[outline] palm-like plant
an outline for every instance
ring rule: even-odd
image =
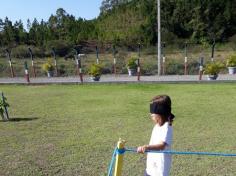
[[[7,114],[7,112],[6,112],[8,107],[10,107],[10,106],[7,102],[7,98],[5,97],[4,96],[2,92],[2,99],[0,99],[0,117],[1,115],[2,119],[6,119],[4,117],[4,113]],[[8,119],[8,115],[6,118]]]
[[[220,71],[224,68],[224,64],[223,64],[219,62],[211,62],[213,63],[209,63],[205,66],[204,70],[204,74],[211,75],[218,75]]]

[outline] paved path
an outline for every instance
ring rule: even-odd
[[[236,84],[236,75],[231,75],[225,74],[223,75],[219,75],[218,79],[215,81],[207,81],[207,77],[203,75],[202,80],[202,81],[197,80],[199,79],[198,75],[181,75],[159,76],[155,75],[149,76],[141,76],[140,81],[138,82],[145,83],[150,83],[154,82],[159,83],[201,83],[201,82],[205,83],[226,82],[235,82]],[[34,85],[41,84],[81,84],[79,77],[55,77],[51,78],[43,77],[39,77],[37,78],[30,78],[30,84],[36,84]],[[136,76],[118,75],[117,76],[111,75],[102,75],[102,76],[99,82],[93,82],[90,78],[89,76],[84,76],[84,83],[138,83],[137,78]],[[0,84],[27,84],[26,80],[25,79],[21,77],[22,78],[0,78]]]

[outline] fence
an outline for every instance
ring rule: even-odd
[[[199,58],[202,57],[204,58],[204,63],[212,61],[212,47],[204,47],[200,45],[190,45],[190,43],[187,47],[183,46],[173,48],[173,46],[167,46],[163,47],[162,52],[162,75],[180,75],[187,74],[194,75],[198,74],[199,70]],[[104,48],[100,52],[98,48],[88,52],[82,50],[81,52],[86,55],[81,59],[82,71],[84,74],[88,74],[89,67],[92,63],[96,63],[98,62],[103,65],[103,74],[112,74],[116,71],[116,74],[127,74],[127,70],[126,65],[129,58],[132,57],[139,58],[138,47],[117,48],[115,49],[111,48]],[[57,53],[56,51],[55,56],[52,55],[49,57],[43,58],[33,58],[33,63],[34,67],[32,67],[32,58],[30,54],[25,54],[21,57],[18,53],[11,52],[11,65],[14,72],[14,76],[19,77],[24,76],[24,62],[27,61],[29,68],[29,73],[31,77],[37,76],[38,77],[46,76],[46,73],[42,70],[42,66],[47,60],[49,58],[53,60]],[[156,47],[151,47],[147,48],[141,48],[140,55],[141,75],[150,75],[157,74],[157,60]],[[69,53],[70,57],[60,57],[56,58],[57,62],[58,74],[53,74],[60,76],[76,76],[76,61],[73,56],[74,55]],[[235,52],[234,48],[221,47],[216,45],[214,52],[214,60],[225,61],[227,57]],[[0,57],[0,77],[12,77],[11,68],[9,62],[9,58],[6,57]],[[4,53],[0,54],[3,56]]]

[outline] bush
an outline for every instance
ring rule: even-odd
[[[199,72],[199,62],[195,60],[196,61],[190,61],[187,66],[187,68],[188,74],[193,75],[194,74],[198,74]]]
[[[64,64],[60,64],[58,70],[60,76],[64,76],[66,72],[66,66]]]
[[[137,69],[137,65],[136,61],[137,59],[133,57],[131,57],[128,61],[126,66],[127,66],[128,69]]]
[[[227,60],[226,66],[229,67],[236,67],[236,55],[231,55]]]
[[[45,52],[44,48],[40,47],[31,47],[34,57],[38,57],[42,58],[46,56],[45,53]]]
[[[128,71],[126,67],[122,67],[120,71],[121,74],[128,74]]]
[[[48,42],[47,47],[46,45],[48,51],[50,52],[52,48],[55,48],[57,55],[62,56],[60,57],[64,57],[70,50],[72,46],[69,42],[62,40],[55,40]]]
[[[102,74],[111,74],[113,70],[113,64],[111,63],[106,63],[102,69]]]
[[[157,46],[150,46],[146,48],[141,49],[143,50],[141,54],[142,55],[156,55],[157,50],[156,47]]]
[[[45,56],[45,52],[43,48],[34,47],[30,46],[22,45],[20,45],[12,49],[12,57],[19,58],[29,58],[30,56],[30,54],[28,50],[29,46],[31,48],[33,53],[34,57],[43,57]]]
[[[224,68],[224,65],[222,63],[218,62],[213,62],[206,64],[206,65],[204,69],[204,74],[212,75],[216,75],[220,73],[218,72],[222,71],[220,70]]]
[[[89,75],[96,77],[101,76],[102,72],[102,66],[99,64],[92,64],[89,69]]]
[[[172,60],[168,61],[165,67],[166,68],[165,70],[165,74],[170,75],[183,75],[184,73],[184,65],[181,63],[175,60]]]
[[[5,69],[6,66],[4,64],[0,63],[0,69],[1,71]]]
[[[52,63],[52,59],[49,58],[46,63],[43,64],[42,69],[46,72],[53,71],[54,69],[54,65]]]
[[[157,67],[157,65],[156,64],[148,63],[143,63],[141,66],[141,74],[144,75],[153,75],[157,73],[158,72]]]
[[[120,74],[124,74],[128,73],[125,61],[123,58],[118,58],[117,56],[116,63],[116,72]]]
[[[30,56],[28,55],[30,55],[28,51],[28,47],[24,45],[20,45],[18,46],[14,48],[13,48],[11,52],[12,52],[12,57],[19,58],[25,58]]]

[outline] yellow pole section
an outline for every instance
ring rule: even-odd
[[[115,169],[114,176],[121,176],[122,172],[123,160],[123,155],[125,154],[118,154],[117,152],[116,159]],[[124,149],[125,143],[125,141],[120,139],[119,140],[117,144],[117,148],[120,149]]]

